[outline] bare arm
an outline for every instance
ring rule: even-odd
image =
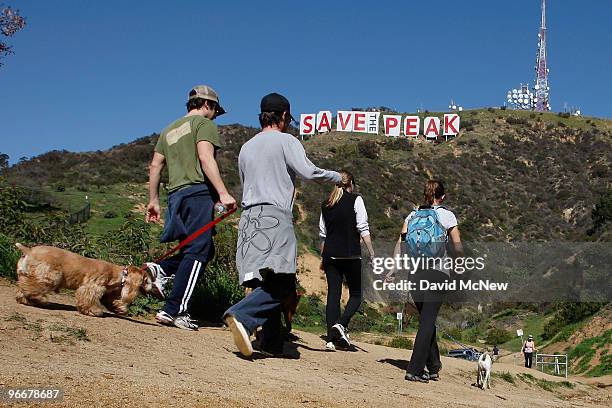
[[[404,222],[401,232],[400,237],[399,237],[394,250],[393,256],[395,257],[400,254],[402,238],[402,235],[407,233],[408,227],[406,222]]]
[[[233,209],[236,205],[236,200],[229,194],[221,177],[217,163],[214,156],[214,148],[213,144],[207,141],[201,141],[197,143],[198,156],[203,170],[206,176],[218,193],[220,202],[228,209]]]
[[[449,231],[449,237],[452,243],[452,247],[453,255],[456,257],[462,257],[464,256],[464,252],[463,247],[461,242],[460,233],[457,225],[456,227],[452,227]]]
[[[147,206],[147,212],[145,216],[145,222],[155,222],[159,221],[160,217],[159,192],[159,188],[161,176],[161,173],[165,165],[165,156],[155,151],[149,167],[149,202]]]
[[[373,248],[371,240],[370,235],[366,235],[361,237],[362,240],[365,244],[371,258],[375,257],[375,253]]]
[[[401,249],[402,235],[406,233],[407,233],[407,231],[408,227],[406,222],[404,222],[402,228],[400,236],[395,246],[393,256],[394,258],[400,255]],[[394,275],[395,271],[394,269],[390,271],[389,271],[385,277],[385,281],[390,281],[394,279],[393,275]]]

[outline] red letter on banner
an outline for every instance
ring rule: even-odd
[[[355,112],[354,115],[354,124],[353,131],[356,132],[366,132],[365,124],[365,120],[366,114],[362,112]]]
[[[329,111],[320,111],[317,115],[317,132],[322,133],[331,131],[331,112]]]
[[[424,129],[425,129],[424,133],[425,137],[430,138],[435,138],[439,136],[440,132],[440,122],[439,118],[435,117],[426,117],[424,121]]]
[[[417,116],[406,116],[404,120],[404,132],[405,136],[410,137],[418,137],[420,129],[420,118]]]
[[[338,111],[337,116],[337,131],[349,132],[353,131],[353,112],[347,111]]]
[[[384,115],[383,119],[384,125],[385,135],[388,136],[398,137],[400,134],[400,124],[401,116],[397,115]]]
[[[313,123],[315,118],[315,114],[301,114],[300,119],[300,134],[303,135],[311,135],[315,133],[315,128]]]
[[[453,114],[444,114],[444,135],[457,135],[459,130],[460,118],[458,114],[451,113]]]

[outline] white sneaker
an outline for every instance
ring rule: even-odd
[[[147,269],[147,273],[149,277],[152,282],[152,289],[151,293],[156,297],[160,299],[165,299],[164,289],[167,281],[173,279],[173,276],[167,277],[162,267],[158,264],[151,262],[145,263]]]
[[[325,346],[325,350],[328,351],[335,352],[336,350],[336,348],[333,342],[327,342]]]
[[[253,353],[253,349],[248,332],[244,327],[242,323],[238,321],[235,317],[231,315],[227,315],[224,320],[227,325],[230,329],[232,333],[234,342],[242,355],[246,357],[250,357]]]
[[[158,323],[165,325],[173,325],[175,319],[170,315],[161,309],[156,315],[155,318]]]
[[[195,323],[195,320],[191,319],[189,315],[190,314],[185,313],[185,314],[180,315],[175,319],[174,320],[174,326],[175,326],[182,329],[189,330],[193,331],[198,330],[199,326]]]
[[[331,327],[336,330],[339,336],[338,337],[338,343],[341,347],[345,348],[349,348],[351,347],[351,343],[345,329],[341,324],[337,323]]]

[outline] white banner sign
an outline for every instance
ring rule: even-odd
[[[347,111],[338,111],[336,119],[336,132],[355,132],[373,134],[378,134],[381,130],[387,137],[397,137],[401,135],[411,138],[418,138],[419,135],[423,135],[427,138],[434,139],[440,136],[455,136],[459,133],[460,125],[460,116],[456,113],[444,114],[442,120],[437,117],[425,117],[421,127],[421,117],[414,115],[403,116],[399,115],[382,115],[382,125],[380,120],[381,112]],[[330,132],[332,128],[332,111],[319,111],[318,113],[300,114],[300,135],[311,135]]]

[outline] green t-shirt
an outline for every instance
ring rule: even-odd
[[[177,120],[163,130],[154,150],[165,157],[169,175],[168,191],[172,192],[189,185],[205,183],[206,179],[197,153],[197,143],[201,141],[208,141],[216,148],[221,147],[217,127],[211,120],[201,116],[187,116]]]

